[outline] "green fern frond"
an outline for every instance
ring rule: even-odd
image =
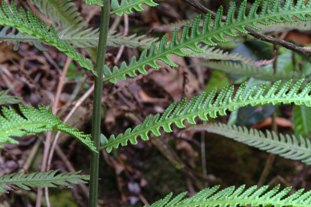
[[[311,118],[310,120],[311,114],[311,108],[303,106],[296,106],[295,105],[293,114],[294,130],[296,135],[299,136],[309,137],[309,136],[311,132]]]
[[[202,64],[205,65],[213,69],[216,69],[230,74],[237,75],[242,75],[248,77],[252,77],[263,80],[270,80],[268,81],[280,80],[299,79],[305,77],[304,74],[303,75],[301,71],[294,71],[290,72],[284,71],[278,71],[275,75],[272,68],[273,67],[258,67],[254,65],[237,63],[238,62],[226,61],[209,61]]]
[[[129,142],[132,144],[137,144],[138,137],[145,141],[149,139],[149,134],[151,133],[155,136],[160,136],[161,134],[160,130],[161,128],[167,133],[172,132],[172,125],[174,124],[179,128],[186,128],[184,122],[186,119],[189,124],[196,124],[196,120],[197,118],[204,121],[226,115],[228,111],[234,111],[241,107],[262,105],[269,104],[277,105],[278,104],[287,104],[294,103],[297,105],[302,105],[311,106],[311,81],[302,89],[303,79],[296,82],[289,81],[282,83],[280,80],[272,85],[268,84],[264,84],[260,86],[254,86],[248,87],[244,84],[241,85],[238,90],[234,93],[235,89],[234,86],[223,88],[217,95],[215,91],[208,95],[204,93],[187,101],[184,99],[179,103],[173,103],[166,109],[162,115],[158,114],[154,116],[148,116],[142,124],[137,126],[133,129],[128,129],[122,134],[116,136],[112,135],[103,146],[109,153],[120,146],[127,146]]]
[[[103,0],[85,0],[86,4],[92,5],[103,6]]]
[[[302,161],[307,165],[311,165],[311,140],[300,137],[298,138],[294,136],[287,134],[279,134],[267,130],[266,133],[255,129],[248,129],[245,127],[233,126],[219,123],[217,124],[209,124],[194,126],[189,128],[189,130],[204,130],[216,134],[221,135],[225,137],[248,145],[283,157],[294,160]]]
[[[83,19],[78,11],[76,6],[74,2],[71,0],[31,0],[33,4],[37,6],[41,13],[42,13],[47,17],[57,22],[61,28],[67,28],[81,26],[86,26]]]
[[[12,104],[16,104],[20,102],[20,99],[12,96],[8,95],[8,91],[0,91],[0,105]]]
[[[36,47],[42,50],[44,50],[39,39],[30,35],[26,35],[22,34],[15,29],[7,26],[6,26],[0,29],[0,41],[11,42],[16,42],[18,47],[21,42],[29,42],[33,43]],[[15,46],[14,49],[16,48]]]
[[[304,3],[304,0],[299,0],[295,3],[291,0],[281,1],[277,1],[273,4],[269,1],[262,1],[262,4],[259,10],[260,2],[261,1],[257,0],[252,5],[248,13],[246,13],[247,1],[244,1],[239,8],[237,17],[235,17],[236,7],[234,3],[229,8],[226,22],[222,22],[223,11],[222,7],[218,10],[215,19],[211,18],[211,14],[204,16],[202,21],[201,15],[194,19],[191,26],[187,23],[181,32],[175,30],[172,35],[172,40],[168,43],[168,37],[164,35],[159,44],[153,44],[149,50],[144,50],[138,59],[134,57],[129,64],[123,62],[120,67],[114,67],[112,71],[106,66],[105,69],[105,80],[115,83],[119,80],[124,80],[127,76],[132,77],[136,77],[138,73],[143,74],[147,74],[146,67],[149,66],[154,69],[158,69],[161,67],[156,61],[161,61],[172,67],[177,67],[176,63],[167,56],[173,54],[180,56],[187,56],[185,49],[191,50],[195,52],[203,52],[199,44],[203,43],[209,46],[215,46],[219,43],[227,42],[229,36],[233,37],[238,35],[241,33],[249,33],[245,28],[248,27],[258,29],[258,25],[265,25],[274,22],[291,22],[297,17],[300,21],[310,19],[311,7],[311,3]],[[202,29],[200,29],[200,24],[203,24]]]
[[[310,21],[304,22],[306,21],[299,21],[295,20],[294,22],[290,23],[277,23],[269,25],[264,25],[260,26],[260,31],[264,33],[273,32],[284,32],[292,30],[302,30],[300,31],[311,30],[308,28],[311,28],[311,23]]]
[[[51,187],[64,186],[69,187],[74,184],[81,184],[86,182],[89,178],[89,176],[79,175],[79,172],[62,173],[58,173],[58,171],[52,171],[48,172],[40,172],[28,174],[24,174],[20,173],[4,175],[5,176],[0,177],[0,193],[4,193],[10,191],[19,189],[24,190],[29,190],[33,187]]]
[[[236,187],[232,186],[226,188],[222,190],[219,190],[219,186],[208,188],[201,191],[195,195],[189,198],[185,198],[186,193],[182,193],[172,199],[172,194],[170,194],[163,199],[158,201],[150,206],[153,207],[208,207],[225,207],[248,206],[258,207],[261,206],[271,206],[298,207],[311,207],[311,191],[306,191],[303,189],[301,189],[292,194],[290,194],[292,187],[287,187],[281,190],[279,185],[270,190],[268,186],[261,186],[263,187],[254,186],[247,188],[243,185],[244,186]]]
[[[235,53],[231,53],[222,49],[213,47],[204,47],[202,48],[204,52],[195,52],[191,51],[187,52],[189,57],[200,58],[206,60],[212,60],[231,61],[238,61],[238,62],[250,65],[255,65],[255,63],[254,61],[250,59]]]
[[[96,48],[98,43],[99,36],[98,29],[94,29],[74,28],[76,29],[68,28],[70,29],[63,30],[58,33],[59,38],[70,43],[75,47],[80,48]],[[123,36],[122,34],[114,32],[110,32],[108,35],[108,40],[107,45],[113,47],[118,47],[122,45],[131,48],[149,48],[154,43],[159,40],[156,38],[149,38],[144,35],[139,36],[135,35],[127,36]],[[37,38],[30,35],[24,35],[17,31],[15,31],[10,27],[3,27],[0,31],[0,41],[13,42],[18,42],[16,43],[25,42],[31,42],[39,48],[41,48],[40,43],[42,42]]]
[[[76,47],[83,48],[96,48],[98,43],[99,33],[98,34],[98,29],[85,29],[81,28],[81,29],[77,28],[79,29],[72,29],[61,31],[59,34],[60,38],[67,41],[71,43]],[[122,34],[114,32],[109,32],[108,37],[108,46],[117,47],[121,45],[123,45],[130,48],[138,48],[136,47],[145,48],[150,48],[153,42],[154,43],[158,41],[158,39],[156,38],[148,38],[144,35],[139,36],[135,35],[127,36],[123,36]]]
[[[120,4],[119,1],[120,0],[112,0],[112,13],[122,16],[124,14],[132,14],[133,12],[133,10],[139,11],[140,12],[144,10],[142,6],[144,4],[151,7],[154,7],[158,5],[154,0],[121,0]]]
[[[40,133],[53,130],[62,132],[74,137],[84,144],[93,151],[97,151],[91,139],[90,135],[85,134],[82,132],[63,123],[59,118],[55,116],[48,110],[45,107],[41,106],[37,109],[30,106],[24,106],[20,105],[19,108],[21,112],[21,116],[12,108],[3,107],[1,111],[2,116],[0,116],[0,143],[7,143],[18,144],[18,142],[11,137],[21,137]]]
[[[93,65],[91,61],[84,57],[73,48],[71,47],[69,43],[60,39],[54,27],[48,26],[43,22],[39,22],[41,21],[33,14],[29,11],[26,12],[23,8],[18,10],[14,4],[9,7],[6,3],[2,3],[0,10],[0,25],[9,26],[18,29],[21,33],[33,36],[46,43],[55,47],[59,50],[63,52],[69,57],[78,62],[81,66],[94,73],[93,69]]]

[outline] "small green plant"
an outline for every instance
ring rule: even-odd
[[[97,206],[99,159],[99,151],[104,150],[110,153],[118,148],[138,144],[138,138],[147,142],[151,136],[159,137],[164,133],[172,133],[174,124],[178,129],[203,130],[222,135],[231,139],[286,158],[301,161],[307,165],[311,164],[311,141],[301,136],[307,136],[311,130],[307,116],[311,102],[311,84],[308,70],[275,71],[272,63],[260,68],[255,61],[241,56],[228,53],[219,48],[214,48],[232,40],[242,34],[252,34],[256,36],[257,32],[279,30],[287,26],[294,27],[311,20],[311,1],[298,0],[250,1],[245,0],[239,5],[233,2],[226,12],[220,7],[216,13],[207,13],[193,18],[174,30],[170,38],[166,35],[159,39],[136,35],[125,37],[115,32],[108,31],[110,15],[123,15],[143,11],[145,6],[156,7],[161,3],[153,0],[85,0],[85,3],[102,7],[100,28],[94,29],[88,28],[72,0],[31,0],[41,13],[57,23],[48,26],[29,10],[2,2],[0,9],[0,23],[3,27],[0,32],[0,39],[4,41],[31,42],[40,48],[45,44],[52,46],[76,62],[90,74],[95,80],[93,107],[92,134],[88,135],[66,124],[43,105],[36,107],[21,104],[19,99],[10,96],[4,91],[0,92],[1,113],[0,118],[0,145],[11,144],[18,144],[18,138],[50,131],[61,132],[75,138],[87,147],[92,155],[90,171],[90,184],[89,207]],[[203,92],[190,100],[184,99],[169,106],[160,114],[150,115],[139,125],[120,134],[101,139],[101,107],[103,84],[117,84],[118,81],[136,77],[140,74],[145,75],[151,70],[162,69],[160,62],[172,68],[179,68],[172,55],[183,57],[194,57],[203,59],[203,65],[232,74],[245,76],[244,83],[239,86],[227,86],[220,90],[216,88],[211,92]],[[189,198],[183,193],[173,198],[171,194],[151,205],[155,207],[182,206],[283,206],[306,207],[311,206],[311,192],[302,189],[290,194],[291,188],[280,189],[280,187],[231,187],[218,191],[219,186],[208,188]],[[269,131],[265,134],[257,130],[221,124],[196,125],[197,123],[210,121],[246,106],[260,106],[270,104],[274,105],[287,104],[295,104],[294,122],[296,136],[279,134]],[[67,186],[86,182],[89,178],[76,172],[62,173],[55,171],[44,172],[48,169],[47,163],[43,162],[41,172],[26,174],[10,174],[0,177],[0,193],[8,192],[17,189],[28,190],[32,187],[54,187],[58,185]],[[140,56],[132,58],[129,63],[122,62],[120,66],[111,67],[105,64],[106,46],[118,47],[121,45],[142,49]],[[92,60],[83,56],[76,48],[87,48],[89,56],[96,60],[94,65]],[[258,85],[250,83],[248,77],[267,81]],[[44,154],[49,154],[52,142],[46,141]],[[279,56],[279,61],[288,60],[286,52]],[[19,103],[17,109],[6,105]],[[293,47],[282,43],[284,47]],[[97,52],[92,51],[97,46]]]

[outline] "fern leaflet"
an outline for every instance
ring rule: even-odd
[[[266,134],[258,130],[254,129],[248,129],[244,127],[225,125],[227,124],[206,124],[192,127],[188,130],[196,129],[194,130],[205,130],[209,132],[221,135],[234,140],[265,151],[282,156],[283,157],[294,160],[300,160],[306,164],[311,166],[311,141],[302,137],[297,138],[288,134],[278,134],[275,132],[266,131]]]
[[[299,136],[309,137],[309,136],[311,132],[311,119],[310,121],[311,113],[311,108],[310,108],[303,106],[295,106],[294,109],[293,119],[294,125],[294,130],[296,135]]]
[[[41,12],[49,18],[53,20],[58,21],[57,22],[61,28],[67,28],[80,26],[86,26],[83,19],[77,9],[74,2],[70,0],[31,0],[38,8]]]
[[[204,52],[197,52],[189,51],[189,52],[188,56],[191,57],[197,58],[201,58],[205,60],[213,60],[232,61],[237,61],[245,64],[254,66],[255,64],[256,63],[252,60],[243,56],[236,54],[230,53],[221,49],[213,47],[204,47],[202,48]]]
[[[10,9],[6,3],[2,3],[0,10],[0,25],[9,26],[18,29],[21,33],[33,36],[46,43],[55,47],[59,50],[63,52],[69,57],[78,62],[81,66],[94,73],[93,69],[93,65],[91,61],[84,57],[73,48],[72,48],[70,44],[66,41],[61,40],[58,35],[55,28],[52,26],[47,26],[44,22],[40,22],[38,18],[28,10],[27,12],[23,9],[17,9],[15,5],[11,5]]]
[[[96,149],[91,139],[90,135],[85,134],[76,129],[69,126],[63,123],[59,118],[55,116],[48,110],[45,107],[41,106],[37,109],[30,106],[24,106],[20,105],[19,108],[22,114],[20,115],[12,108],[3,107],[1,111],[2,116],[0,116],[0,143],[8,143],[17,144],[18,142],[11,137],[21,137],[40,133],[53,130],[62,132],[76,138],[90,149],[96,152]]]
[[[162,115],[158,114],[154,116],[150,115],[146,119],[142,124],[137,126],[133,129],[127,129],[124,133],[117,136],[113,135],[106,142],[103,147],[109,152],[121,146],[127,146],[129,141],[132,144],[137,144],[137,138],[140,137],[145,141],[149,139],[149,132],[156,136],[162,135],[160,131],[161,127],[166,133],[172,132],[171,124],[175,124],[179,128],[185,128],[184,121],[186,120],[191,124],[196,124],[196,117],[203,121],[207,121],[211,118],[215,118],[226,115],[228,111],[234,111],[241,107],[248,106],[255,106],[269,104],[277,105],[278,104],[287,104],[294,103],[297,105],[302,105],[311,106],[311,97],[310,93],[311,89],[311,85],[310,81],[302,90],[301,86],[304,81],[300,80],[294,83],[293,85],[291,80],[286,82],[278,81],[272,85],[266,84],[259,86],[252,86],[248,88],[243,83],[239,88],[234,95],[234,86],[223,88],[217,95],[215,91],[208,95],[205,93],[191,99],[187,102],[184,98],[180,103],[173,103],[166,109]]]
[[[278,70],[276,74],[275,75],[271,65],[269,66],[271,67],[258,67],[254,65],[237,63],[238,62],[226,61],[209,61],[205,63],[202,64],[214,69],[216,69],[230,74],[239,75],[250,77],[253,77],[262,80],[266,80],[270,81],[279,80],[300,79],[306,76],[300,71],[292,71],[290,72],[286,71]]]
[[[85,0],[86,4],[92,5],[103,6],[103,1],[101,0]]]
[[[112,13],[116,14],[120,16],[124,14],[132,14],[133,12],[133,10],[139,11],[140,12],[144,10],[142,6],[144,4],[145,4],[151,7],[154,7],[158,5],[154,0],[121,0],[121,3],[119,3],[119,0],[112,0]]]
[[[40,172],[28,174],[16,173],[18,174],[10,174],[0,177],[0,193],[4,193],[10,191],[18,189],[25,190],[30,190],[31,187],[51,187],[64,186],[68,187],[73,184],[81,184],[86,182],[90,177],[83,175],[79,175],[79,172],[63,173],[58,173],[58,171],[51,171],[49,172]]]
[[[273,4],[269,1],[263,1],[261,9],[259,9],[260,1],[256,0],[252,5],[248,13],[246,14],[247,1],[245,0],[239,8],[237,17],[235,17],[236,7],[234,3],[230,6],[227,17],[226,22],[222,22],[223,10],[221,7],[218,11],[215,20],[211,19],[211,14],[204,16],[202,21],[201,15],[194,19],[191,26],[187,23],[186,25],[180,33],[176,28],[172,35],[172,39],[169,43],[166,34],[161,40],[159,44],[153,44],[149,50],[144,50],[138,59],[134,57],[129,64],[123,62],[120,67],[114,67],[111,71],[107,65],[105,68],[105,76],[104,80],[115,83],[119,80],[123,80],[127,78],[125,76],[134,77],[138,75],[135,73],[147,74],[146,67],[149,66],[154,69],[158,69],[161,67],[156,61],[161,61],[172,67],[177,67],[177,64],[170,59],[168,55],[173,54],[180,56],[187,56],[187,50],[191,50],[195,52],[204,52],[199,43],[203,43],[209,46],[214,46],[221,42],[228,42],[228,36],[236,36],[240,33],[247,33],[246,27],[258,29],[257,25],[268,24],[271,22],[281,23],[282,22],[292,22],[295,17],[301,20],[306,20],[310,18],[311,8],[311,3],[304,3],[304,0],[299,0],[295,3],[291,0],[286,0],[284,3],[278,0]],[[201,21],[203,26],[200,30],[200,25]]]
[[[172,194],[170,194],[163,199],[158,201],[151,205],[151,207],[208,207],[218,207],[252,206],[258,207],[261,206],[274,206],[307,207],[311,207],[311,191],[306,191],[303,189],[301,189],[292,194],[289,194],[291,190],[291,186],[280,190],[280,186],[277,186],[270,190],[268,186],[260,187],[254,186],[247,188],[244,185],[237,188],[233,186],[226,188],[222,190],[219,190],[219,186],[208,188],[201,191],[195,195],[189,198],[184,198],[187,193],[182,193],[172,199]]]
[[[8,96],[8,91],[0,91],[0,105],[13,104],[19,103],[20,101],[20,99],[15,97],[13,97],[9,95]]]
[[[141,137],[143,141],[149,140],[149,132],[156,136],[162,135],[160,131],[161,127],[166,133],[172,132],[171,124],[175,124],[179,128],[185,128],[184,121],[187,120],[189,124],[196,124],[196,117],[203,121],[207,121],[211,118],[215,118],[226,115],[228,111],[234,111],[241,107],[248,106],[253,106],[269,104],[277,105],[278,104],[287,104],[294,103],[297,105],[302,105],[311,106],[311,98],[310,94],[311,90],[311,81],[303,88],[301,88],[304,81],[300,80],[294,83],[293,85],[291,80],[283,83],[280,80],[272,85],[266,84],[259,86],[253,86],[246,88],[245,84],[242,84],[234,95],[234,86],[222,89],[217,95],[215,91],[208,95],[204,93],[187,101],[184,99],[179,103],[173,103],[166,109],[162,115],[158,114],[148,116],[142,124],[137,126],[133,129],[128,129],[122,134],[116,136],[112,135],[103,146],[110,153],[114,148],[118,148],[120,146],[127,146],[129,141],[132,144],[137,144],[137,138]]]
[[[74,29],[64,30],[59,33],[60,38],[64,40],[68,41],[76,47],[83,48],[96,48],[98,43],[99,34],[97,29],[90,29],[76,28],[78,29]],[[152,44],[153,43],[157,42],[158,38],[148,38],[144,35],[138,36],[137,35],[123,36],[122,34],[114,32],[109,32],[108,37],[108,46],[117,47],[121,45],[123,45],[130,48],[138,48],[136,47],[145,48],[149,48]]]

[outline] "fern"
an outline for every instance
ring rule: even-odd
[[[187,193],[182,193],[172,199],[172,194],[170,194],[163,199],[158,201],[150,206],[153,207],[198,207],[213,207],[220,206],[218,207],[252,206],[274,206],[307,207],[311,207],[311,191],[306,191],[303,189],[301,189],[292,194],[288,194],[291,192],[291,186],[280,190],[280,186],[277,186],[270,190],[268,186],[258,187],[254,186],[247,188],[244,185],[237,188],[233,186],[224,189],[219,191],[219,186],[214,187],[205,189],[201,191],[195,195],[189,198],[184,198]]]
[[[103,1],[101,0],[85,0],[86,4],[92,5],[103,6]]]
[[[16,174],[10,174],[0,177],[0,193],[4,193],[10,191],[18,189],[25,190],[30,190],[31,187],[49,187],[64,186],[68,187],[73,184],[81,184],[86,182],[90,177],[83,175],[79,175],[79,172],[63,173],[58,173],[58,171],[51,171],[49,172],[40,172],[28,174],[24,174],[20,173]]]
[[[258,25],[264,24],[265,25],[271,22],[292,22],[295,17],[301,20],[306,20],[310,18],[311,8],[311,2],[305,4],[303,0],[299,0],[295,3],[291,0],[287,0],[283,3],[278,0],[273,4],[269,1],[263,1],[261,9],[259,14],[259,9],[260,1],[257,0],[252,6],[247,14],[246,13],[247,1],[244,1],[239,8],[237,17],[235,17],[236,7],[234,3],[230,6],[228,13],[226,22],[222,22],[223,10],[221,7],[218,11],[215,20],[211,19],[211,14],[204,16],[202,21],[201,15],[194,19],[191,26],[187,23],[181,32],[181,37],[178,37],[179,31],[175,30],[172,35],[172,40],[168,43],[168,37],[164,35],[159,44],[153,44],[149,50],[144,50],[138,59],[134,58],[127,64],[123,62],[120,67],[114,67],[111,72],[108,66],[105,67],[105,81],[109,81],[115,83],[119,80],[124,80],[127,76],[134,77],[138,75],[135,73],[147,74],[146,67],[149,66],[154,69],[158,69],[161,67],[156,61],[161,61],[172,67],[177,67],[177,64],[170,59],[168,55],[173,54],[180,56],[185,56],[189,55],[185,51],[186,48],[195,52],[204,52],[200,46],[200,42],[210,46],[215,46],[220,42],[224,42],[228,41],[228,36],[236,36],[240,33],[247,33],[246,27],[257,28],[258,30]],[[204,26],[200,30],[200,22]]]
[[[45,107],[41,106],[37,109],[30,106],[24,106],[20,105],[19,108],[22,114],[23,115],[19,115],[14,109],[4,107],[1,111],[2,116],[0,116],[0,143],[8,143],[17,144],[18,142],[11,137],[21,137],[40,133],[53,130],[62,132],[67,134],[76,138],[84,144],[91,150],[96,151],[96,149],[89,135],[83,133],[63,123],[59,118],[55,116],[48,110]]]
[[[121,0],[121,3],[119,3],[119,0],[112,0],[112,13],[116,14],[120,16],[124,14],[132,14],[133,12],[133,10],[139,11],[140,12],[144,10],[142,6],[144,4],[145,4],[151,7],[154,7],[158,5],[154,0]]]
[[[13,104],[19,103],[20,101],[20,99],[12,96],[8,95],[8,91],[0,91],[0,105]]]
[[[73,29],[61,31],[59,34],[60,38],[64,40],[68,41],[74,45],[75,47],[86,48],[96,48],[98,43],[99,34],[97,29],[85,29],[81,28],[81,29],[77,28],[79,29]],[[114,32],[110,32],[108,36],[108,46],[117,47],[121,45],[123,45],[127,47],[134,48],[140,47],[141,48],[149,48],[152,44],[153,43],[157,42],[158,38],[148,38],[144,35],[139,36],[135,35],[127,36],[123,36],[122,34]]]
[[[66,28],[86,26],[83,19],[77,9],[74,2],[70,0],[31,0],[38,8],[43,14],[47,15],[47,17],[54,20],[58,23],[61,28]]]
[[[25,12],[25,9],[17,9],[15,5],[12,5],[9,9],[9,7],[6,3],[2,3],[0,10],[0,25],[9,26],[18,29],[21,33],[33,36],[46,43],[55,47],[59,50],[63,52],[69,57],[73,59],[78,62],[81,66],[93,72],[93,66],[92,62],[84,57],[79,53],[71,47],[69,43],[60,39],[57,33],[55,28],[51,26],[48,27],[45,23],[39,21],[39,19],[29,11]]]
[[[103,147],[109,152],[120,146],[127,146],[129,141],[132,144],[137,144],[137,138],[141,137],[143,141],[149,140],[149,132],[156,136],[162,135],[160,131],[161,127],[166,133],[172,132],[171,124],[175,124],[179,128],[185,128],[184,121],[186,120],[191,124],[196,124],[196,117],[203,121],[207,121],[211,118],[215,118],[226,115],[228,111],[234,111],[241,107],[248,106],[253,106],[269,104],[274,104],[272,105],[294,103],[297,105],[302,105],[311,106],[311,98],[310,94],[311,88],[311,83],[309,83],[302,89],[303,80],[299,80],[293,84],[291,80],[283,83],[280,80],[272,85],[266,84],[259,86],[253,86],[246,88],[245,83],[241,85],[234,95],[234,86],[222,89],[217,95],[215,91],[208,95],[204,93],[187,101],[184,99],[179,103],[173,103],[166,109],[162,115],[158,114],[154,116],[148,116],[144,122],[133,129],[127,129],[124,133],[117,136],[113,135],[106,142]]]
[[[298,135],[306,137],[310,137],[309,136],[311,132],[311,119],[310,121],[311,113],[311,109],[307,107],[303,106],[295,106],[294,109],[293,119],[294,123],[294,130],[296,135],[298,136]]]
[[[309,29],[311,26],[311,22],[309,21],[305,22],[303,21],[299,21],[295,20],[294,22],[290,23],[280,23],[268,25],[264,25],[260,26],[260,31],[264,33],[273,32],[284,32],[292,30],[309,30]]]
[[[205,130],[211,133],[221,135],[228,138],[268,152],[279,155],[286,158],[296,160],[300,160],[306,164],[311,166],[311,141],[302,137],[297,138],[297,137],[286,134],[278,134],[274,132],[266,131],[266,134],[258,130],[254,129],[248,129],[244,127],[225,125],[227,124],[209,124],[205,125],[201,125],[192,127],[188,130],[196,129],[194,130]]]
[[[275,75],[273,71],[271,64],[269,67],[258,67],[254,65],[237,63],[238,62],[224,61],[209,61],[204,64],[213,69],[216,69],[230,74],[237,75],[241,75],[249,77],[253,77],[258,79],[265,80],[273,81],[274,80],[280,80],[299,79],[305,77],[305,73],[304,75],[301,71],[291,71],[291,72],[279,70]]]
[[[75,47],[80,48],[97,48],[99,34],[97,29],[88,29],[78,28],[74,29],[70,28],[70,29],[59,31],[58,35],[61,40],[67,41]],[[118,47],[121,45],[131,48],[149,48],[154,43],[159,40],[156,38],[149,38],[144,35],[139,36],[135,35],[127,36],[123,36],[122,34],[114,32],[110,32],[108,36],[108,46],[114,47]],[[42,49],[41,42],[38,38],[30,35],[25,35],[15,31],[10,27],[3,27],[0,31],[0,41],[13,42],[18,42],[16,43],[25,42],[31,42],[40,49]]]
[[[233,54],[218,48],[210,47],[204,47],[202,48],[204,52],[197,52],[189,51],[188,54],[189,52],[188,56],[191,57],[200,58],[206,60],[213,60],[232,61],[237,61],[246,64],[251,65],[255,65],[255,63],[254,61],[250,59],[245,57],[238,54]]]

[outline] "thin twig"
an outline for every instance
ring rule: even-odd
[[[123,35],[126,36],[128,35],[129,29],[129,20],[128,15],[124,15],[124,30]],[[122,45],[121,46],[114,61],[114,62],[116,65],[119,61],[125,48],[125,47],[126,46]]]

